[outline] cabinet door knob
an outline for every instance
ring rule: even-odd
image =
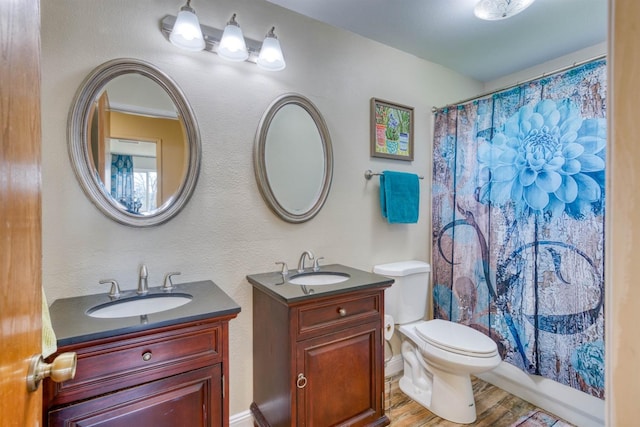
[[[152,352],[151,351],[147,351],[143,353],[142,358],[144,361],[148,361],[151,360],[152,356]]]
[[[339,315],[342,317],[346,316],[347,312],[346,309],[342,308],[339,308],[338,311]]]
[[[307,385],[307,380],[305,376],[301,373],[300,373],[297,378],[297,380],[296,384],[297,388],[302,389]]]

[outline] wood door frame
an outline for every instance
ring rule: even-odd
[[[640,38],[640,28],[637,21],[640,16],[640,2],[636,0],[609,0],[608,79],[607,127],[608,131],[606,220],[605,225],[605,337],[605,421],[608,426],[626,426],[637,425],[640,415],[640,406],[637,402],[640,391],[640,366],[637,359],[640,352],[640,343],[637,339],[637,325],[640,318],[640,287],[637,279],[640,262],[640,198],[637,193],[640,186],[640,143],[640,126],[638,101],[640,97],[640,82],[637,76],[640,71],[640,49],[637,42]]]
[[[32,426],[41,425],[42,392],[27,393],[26,381],[30,358],[41,352],[42,339],[41,330],[41,283],[42,259],[41,226],[41,163],[40,56],[40,0],[1,0],[0,5],[0,26],[2,33],[0,72],[0,119],[2,132],[0,142],[0,307],[1,324],[0,333],[2,348],[0,352],[0,409],[2,425]]]

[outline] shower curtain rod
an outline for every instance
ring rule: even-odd
[[[464,104],[476,100],[487,97],[493,94],[507,90],[542,78],[548,76],[556,74],[584,64],[606,58],[606,53],[580,62],[576,62],[571,65],[560,68],[548,73],[544,73],[536,77],[515,83],[515,84],[498,89],[453,103],[440,107],[432,107],[432,113],[434,113],[440,109],[456,105]]]

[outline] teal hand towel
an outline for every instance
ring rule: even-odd
[[[419,214],[419,178],[417,174],[389,171],[384,171],[380,176],[380,200],[382,215],[390,223],[417,223]]]

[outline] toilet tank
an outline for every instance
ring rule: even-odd
[[[428,263],[421,261],[411,260],[378,265],[374,266],[373,272],[382,275],[395,279],[394,284],[390,287],[385,289],[385,314],[393,316],[395,324],[405,324],[423,319],[426,313],[427,302],[427,298],[430,287],[429,284],[429,275],[431,268]]]

